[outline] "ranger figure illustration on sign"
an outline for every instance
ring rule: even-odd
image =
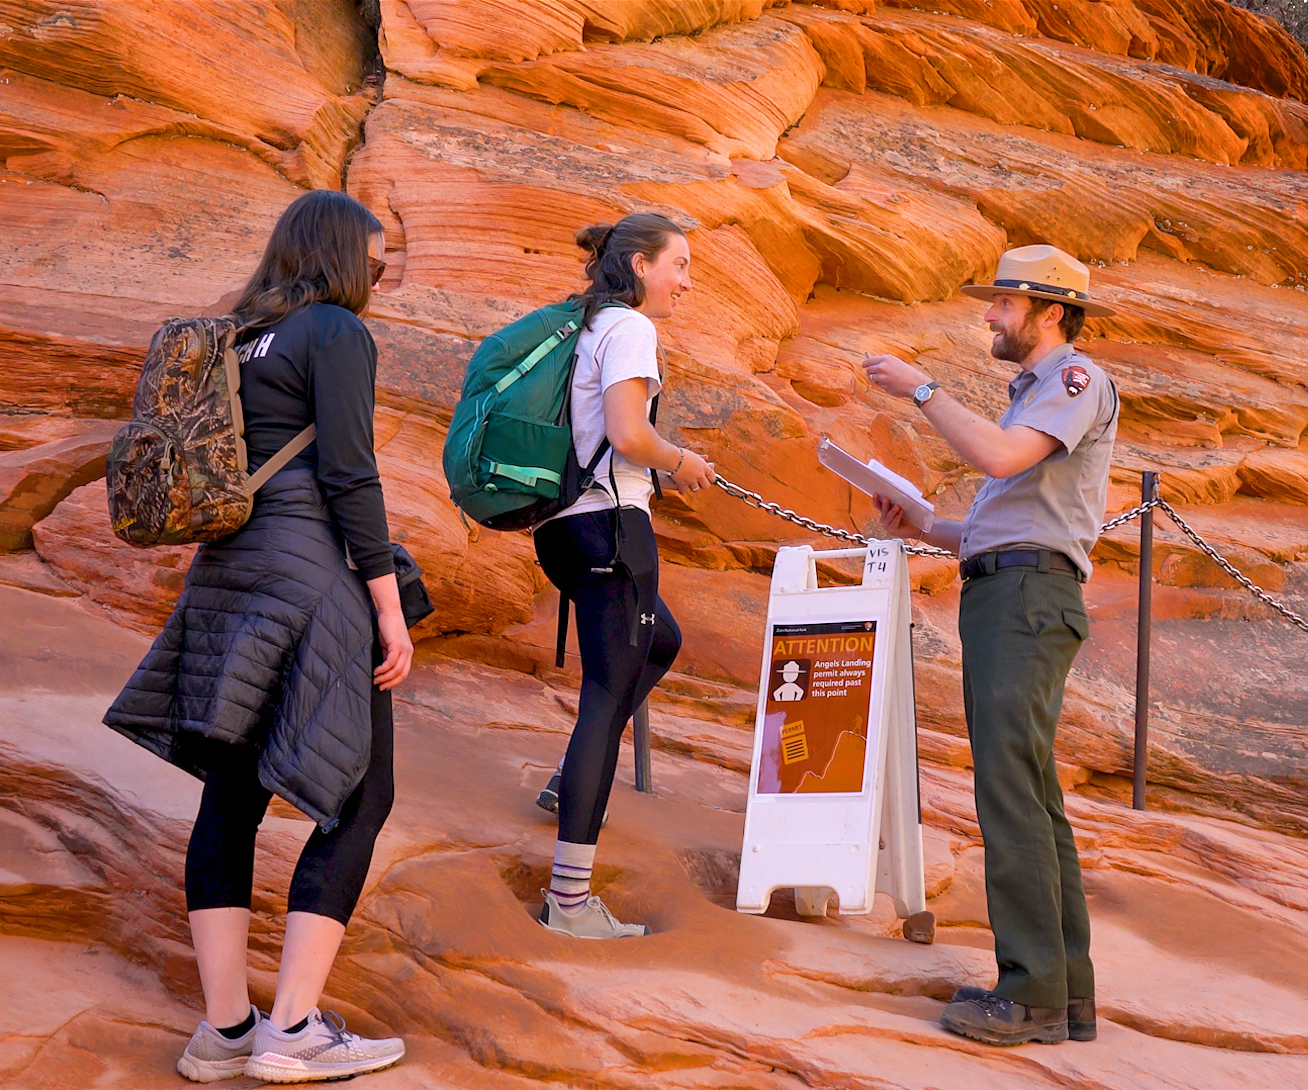
[[[805,689],[797,683],[800,676],[803,671],[799,664],[793,660],[785,663],[782,669],[783,684],[773,692],[773,699],[779,702],[795,702],[803,700],[806,695]]]

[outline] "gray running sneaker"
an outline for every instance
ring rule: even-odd
[[[251,1010],[256,1020],[255,1026],[239,1038],[231,1039],[224,1036],[207,1021],[202,1020],[187,1045],[177,1064],[178,1073],[191,1081],[206,1083],[236,1078],[243,1075],[246,1063],[251,1053],[256,1032],[263,1019],[262,1013],[252,1006]]]
[[[559,791],[561,783],[561,772],[556,770],[545,788],[540,791],[536,800],[536,805],[542,809],[557,815],[559,811]],[[601,823],[601,828],[606,827],[609,821],[609,811],[606,807]]]
[[[649,927],[642,924],[624,924],[617,920],[597,896],[593,895],[589,897],[583,910],[574,914],[564,913],[559,907],[555,895],[544,890],[545,900],[539,920],[542,925],[553,932],[583,939],[605,939],[646,936],[651,934]]]
[[[561,782],[561,772],[556,770],[551,777],[546,787],[541,790],[536,800],[537,806],[557,816],[559,805],[559,793]]]
[[[400,1038],[368,1039],[346,1031],[344,1020],[332,1010],[323,1014],[315,1007],[309,1014],[307,1026],[298,1033],[292,1034],[278,1030],[266,1019],[256,1027],[252,1054],[245,1065],[244,1074],[248,1077],[274,1083],[295,1083],[344,1079],[389,1067],[405,1055],[405,1045]]]

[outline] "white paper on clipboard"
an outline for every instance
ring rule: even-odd
[[[890,498],[903,509],[907,521],[923,531],[930,531],[934,522],[934,505],[923,497],[918,489],[905,479],[893,473],[874,460],[865,465],[824,436],[817,448],[819,462],[868,495],[877,494]]]

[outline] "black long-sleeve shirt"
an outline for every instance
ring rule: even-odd
[[[309,424],[316,423],[316,440],[289,464],[313,468],[329,510],[361,575],[367,580],[395,571],[381,486],[375,458],[373,422],[377,360],[375,343],[361,320],[348,309],[318,302],[298,309],[279,322],[241,336],[236,349],[241,363],[241,395],[249,470],[253,472]]]

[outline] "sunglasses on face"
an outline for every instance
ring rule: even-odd
[[[368,260],[371,283],[374,287],[379,282],[387,267],[387,262],[369,256]]]

